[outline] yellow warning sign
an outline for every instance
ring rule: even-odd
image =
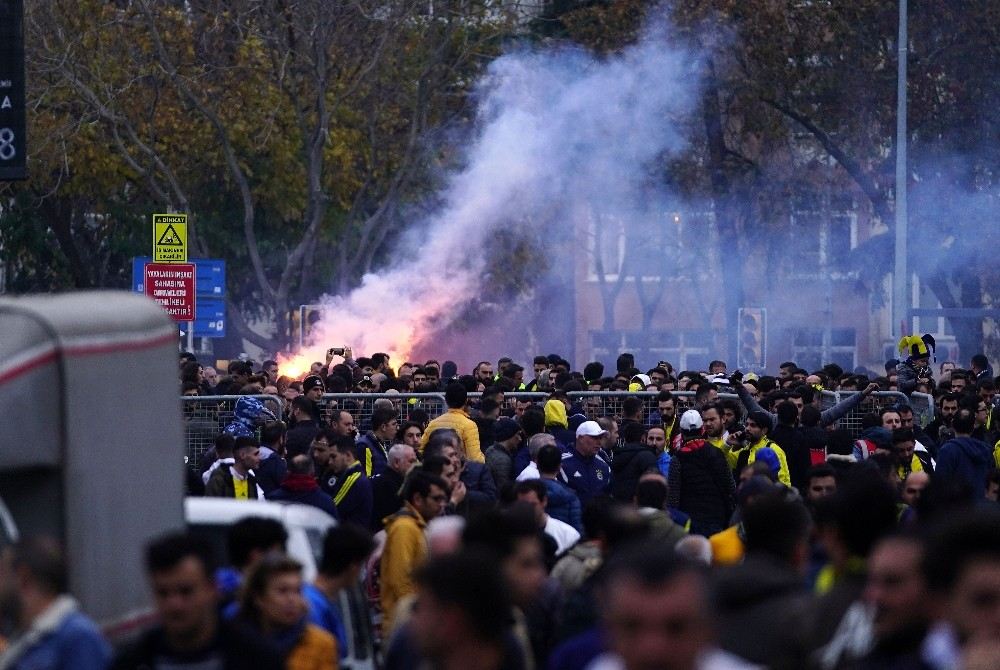
[[[187,214],[153,214],[154,249],[153,254],[154,263],[187,263]]]

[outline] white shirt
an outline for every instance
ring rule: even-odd
[[[544,532],[550,536],[556,541],[557,546],[556,557],[560,556],[570,549],[580,538],[580,533],[570,525],[546,514],[547,519]]]
[[[536,462],[529,462],[529,464],[516,478],[517,482],[535,479],[540,479],[540,475]]]

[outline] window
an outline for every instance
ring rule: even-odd
[[[815,370],[828,363],[835,363],[846,370],[853,370],[856,366],[856,332],[854,328],[805,328],[792,330],[792,359],[800,366],[808,370]]]

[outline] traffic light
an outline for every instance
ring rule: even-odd
[[[762,308],[741,308],[738,312],[738,326],[739,330],[738,341],[738,366],[742,369],[762,370],[766,364],[766,310]]]

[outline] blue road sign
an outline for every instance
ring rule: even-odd
[[[224,298],[214,298],[200,297],[196,303],[196,317],[194,323],[194,337],[224,337],[226,333],[226,307]]]

